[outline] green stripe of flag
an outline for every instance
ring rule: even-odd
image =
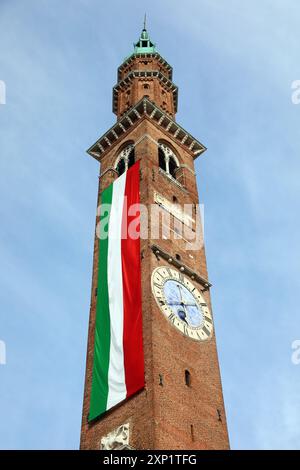
[[[89,421],[103,413],[107,409],[108,387],[108,372],[110,356],[110,317],[108,292],[107,271],[108,245],[108,237],[99,240],[99,252],[97,297],[94,352],[93,367]],[[112,184],[102,192],[101,199],[101,205],[106,204],[109,212],[100,215],[100,233],[103,233],[104,225],[108,233],[109,224],[110,210],[113,192],[113,184]]]

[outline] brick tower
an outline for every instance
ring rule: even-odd
[[[134,52],[126,58],[118,70],[118,80],[113,90],[113,111],[117,117],[116,123],[88,149],[88,154],[100,162],[101,166],[98,201],[103,190],[115,180],[135,162],[140,160],[140,200],[148,209],[148,227],[160,227],[159,238],[151,233],[141,241],[142,304],[145,377],[145,389],[92,422],[88,422],[93,360],[99,250],[95,236],[92,288],[81,438],[81,449],[229,449],[229,444],[215,337],[211,312],[210,291],[203,243],[193,244],[183,232],[193,234],[196,230],[198,199],[194,161],[207,149],[176,122],[175,117],[177,110],[178,90],[172,79],[172,68],[157,51],[144,26],[139,40],[134,47]],[[150,207],[158,208],[169,218],[170,228],[168,237],[163,234],[164,217],[158,218]],[[186,300],[175,303],[172,289]],[[183,205],[193,210],[188,214],[183,211]],[[132,290],[136,283],[132,278]]]

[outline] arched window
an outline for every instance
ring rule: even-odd
[[[123,148],[123,149],[118,156],[115,164],[115,168],[119,176],[123,174],[129,168],[135,163],[135,157],[134,144],[130,144]]]
[[[175,179],[176,179],[176,174],[177,170],[179,167],[179,163],[177,158],[172,150],[166,145],[162,143],[158,143],[158,153],[159,167],[164,171],[170,176]]]

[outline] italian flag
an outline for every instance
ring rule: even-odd
[[[93,370],[90,403],[89,421],[93,420],[125,399],[133,395],[144,387],[144,363],[142,333],[140,245],[139,235],[131,237],[129,233],[130,224],[139,224],[140,217],[136,210],[134,215],[127,215],[130,207],[139,207],[140,200],[139,189],[139,162],[137,162],[101,193],[101,206],[106,208],[100,216],[100,234],[106,232],[106,237],[100,236],[99,243],[99,263],[94,347]]]

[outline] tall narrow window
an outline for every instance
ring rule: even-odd
[[[194,427],[192,423],[190,426],[191,438],[191,440],[194,441],[195,440],[194,431]]]
[[[187,370],[185,370],[185,382],[186,386],[190,387],[191,385],[191,376],[189,371]]]

